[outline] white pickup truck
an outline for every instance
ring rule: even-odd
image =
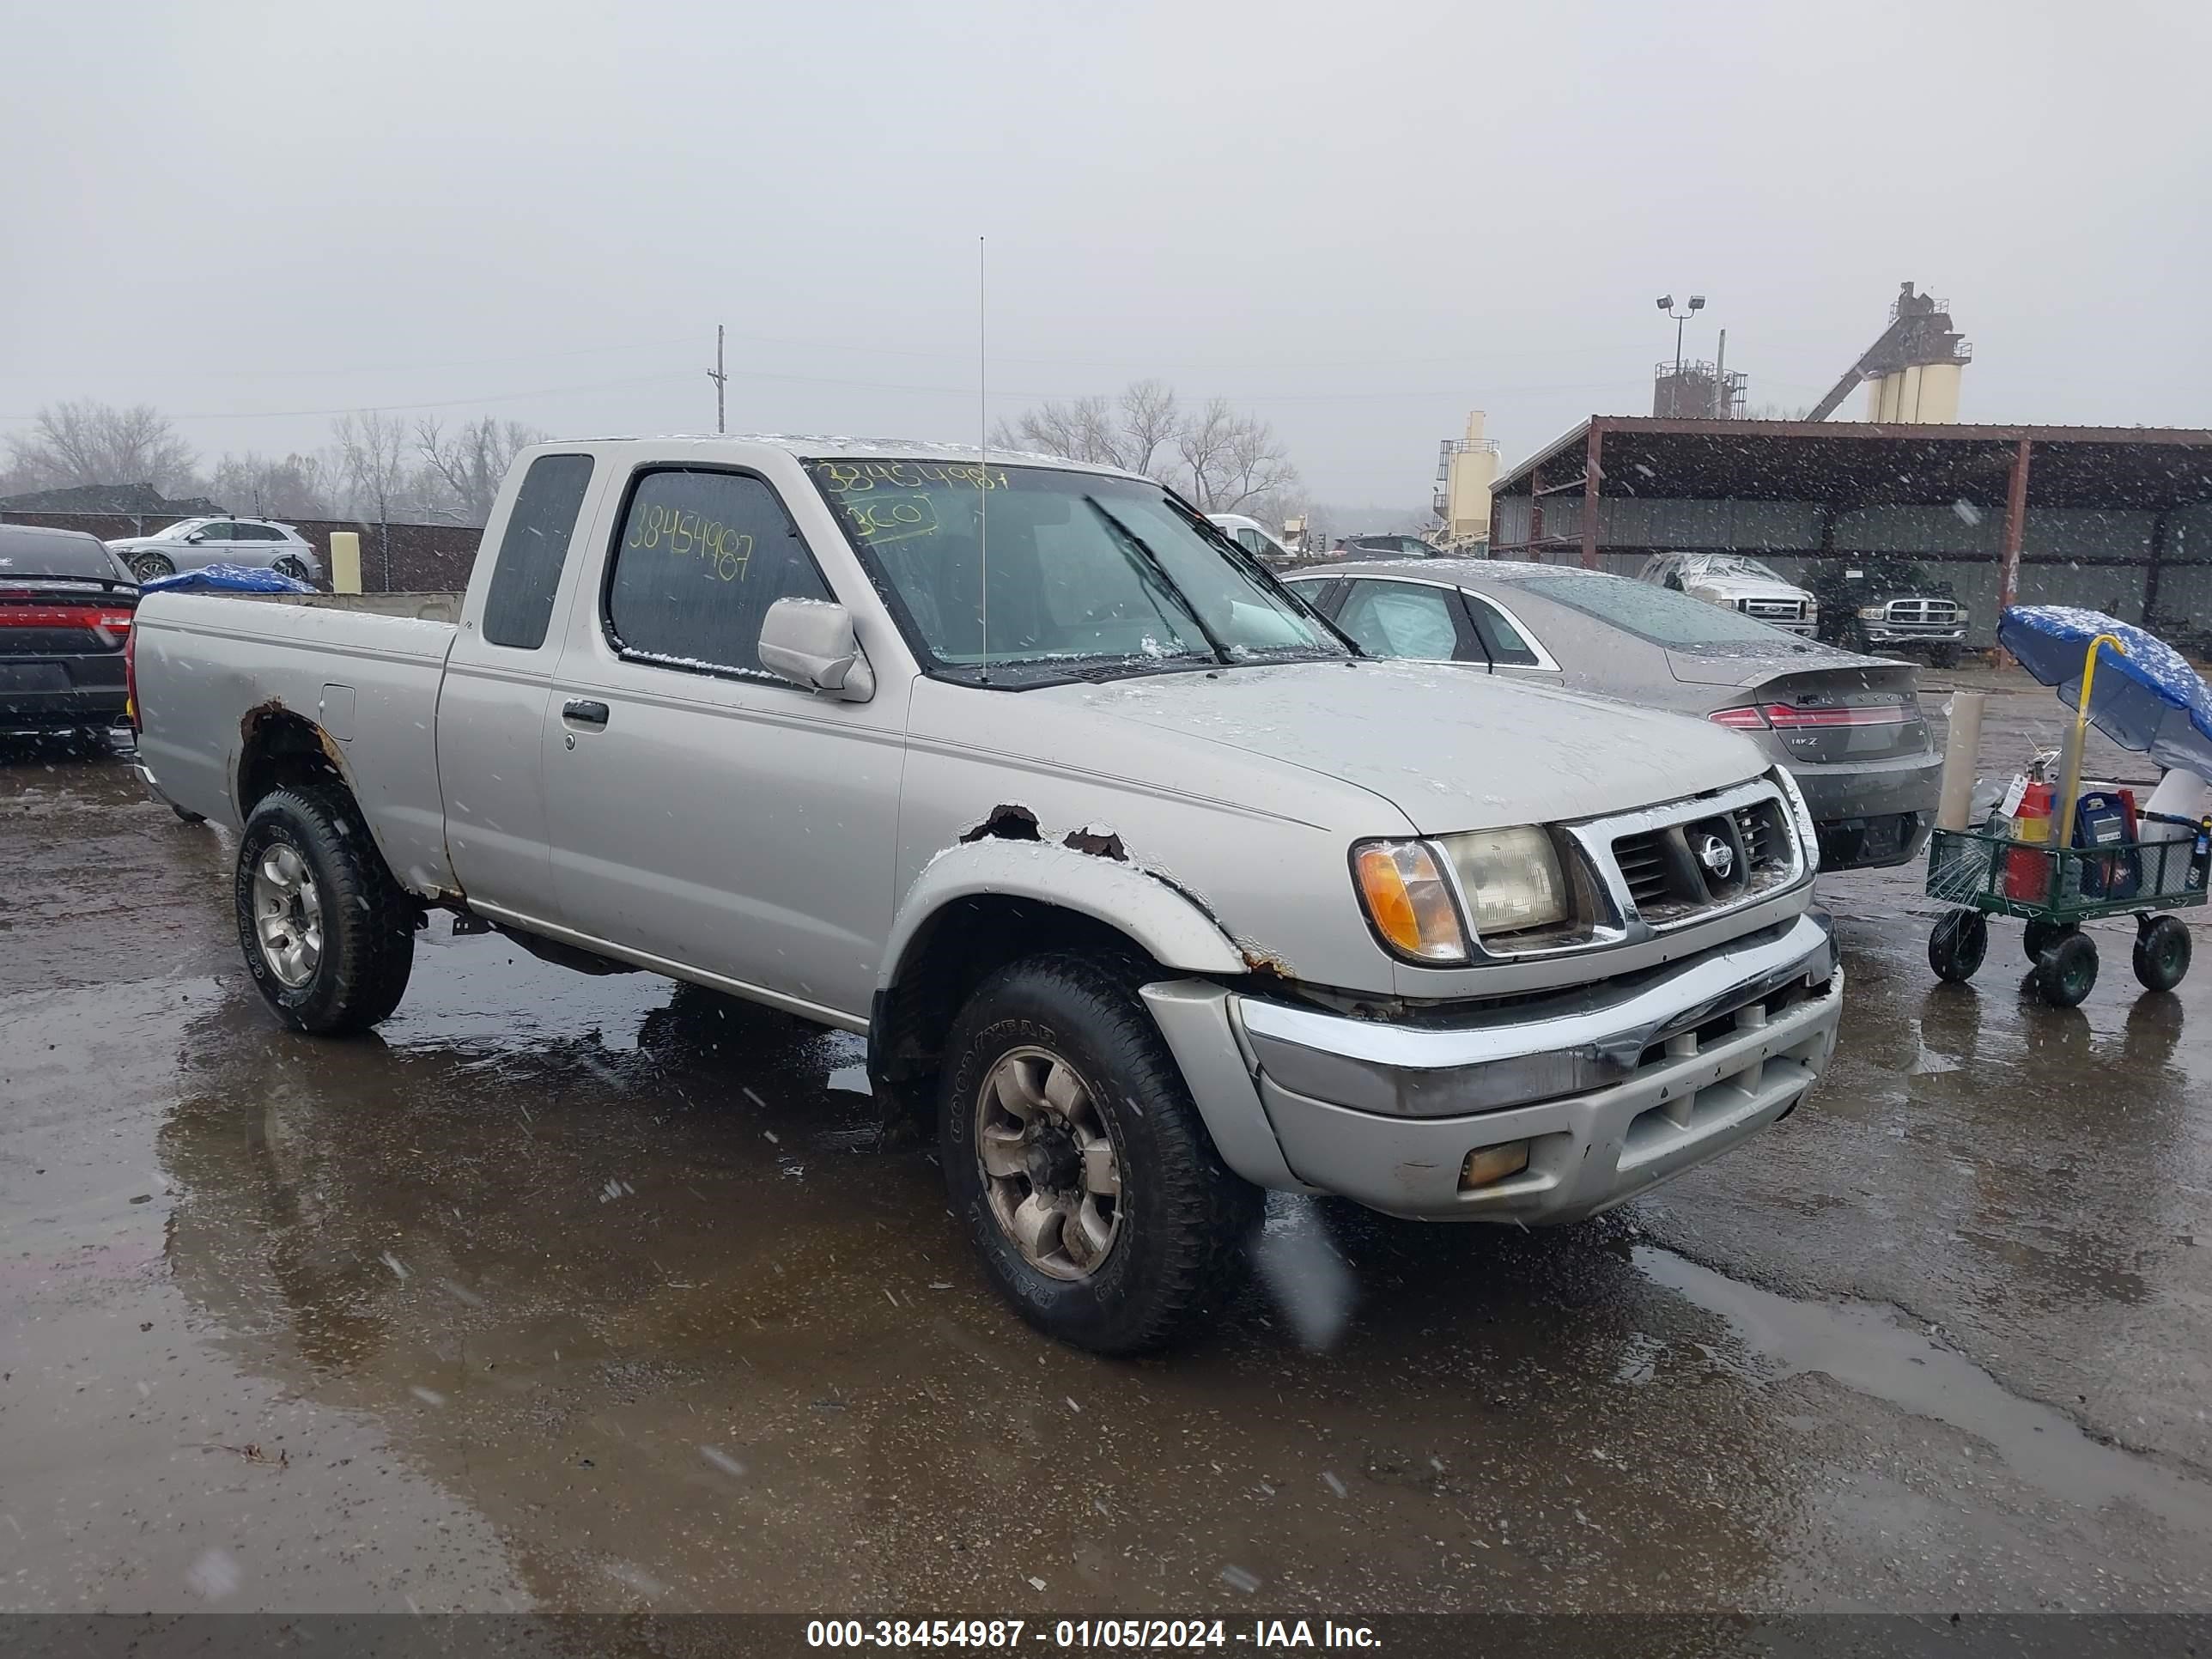
[[[1829,1059],[1841,1006],[1839,957],[1812,897],[1813,836],[1792,781],[1740,735],[1690,719],[1417,665],[1369,659],[1194,510],[1143,477],[1036,458],[845,440],[661,439],[549,444],[516,459],[465,594],[388,599],[149,595],[138,611],[131,659],[142,775],[161,799],[237,830],[236,924],[253,981],[283,1018],[311,1033],[356,1030],[393,1012],[428,908],[445,907],[561,961],[664,973],[866,1036],[878,1099],[933,1123],[952,1196],[998,1288],[1040,1328],[1103,1352],[1138,1352],[1184,1335],[1234,1292],[1266,1188],[1334,1193],[1403,1217],[1539,1224],[1588,1217],[1735,1144],[1793,1110]]]

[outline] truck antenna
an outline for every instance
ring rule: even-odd
[[[985,238],[979,234],[977,276],[978,296],[978,520],[981,573],[981,684],[989,684],[988,615],[988,503],[989,494],[988,464],[988,415],[985,285]]]

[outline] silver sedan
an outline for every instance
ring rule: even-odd
[[[1327,565],[1298,571],[1287,580],[1370,654],[1458,664],[1703,718],[1747,734],[1796,776],[1819,829],[1823,867],[1835,869],[1905,864],[1917,854],[1933,822],[1941,765],[1919,702],[1912,665],[1844,652],[1668,589],[1577,568],[1515,562],[1429,559]]]

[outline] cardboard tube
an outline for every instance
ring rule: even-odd
[[[1986,702],[1986,693],[1959,690],[1951,695],[1946,747],[1936,827],[1954,831],[1967,830],[1977,772],[1979,742]]]

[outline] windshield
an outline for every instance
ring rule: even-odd
[[[1155,483],[1052,468],[837,459],[808,463],[808,470],[923,661],[950,678],[1012,684],[1154,672],[1177,668],[1340,658],[1352,653],[1325,622],[1250,558]]]
[[[1795,586],[1778,572],[1757,560],[1747,556],[1732,555],[1711,556],[1692,562],[1686,573],[1693,575],[1714,575],[1769,580],[1784,586]]]
[[[1806,649],[1797,636],[1738,612],[1668,588],[1594,572],[1560,568],[1516,579],[1513,586],[1623,629],[1656,645],[1675,649],[1724,649],[1751,645],[1770,647],[1778,653]]]

